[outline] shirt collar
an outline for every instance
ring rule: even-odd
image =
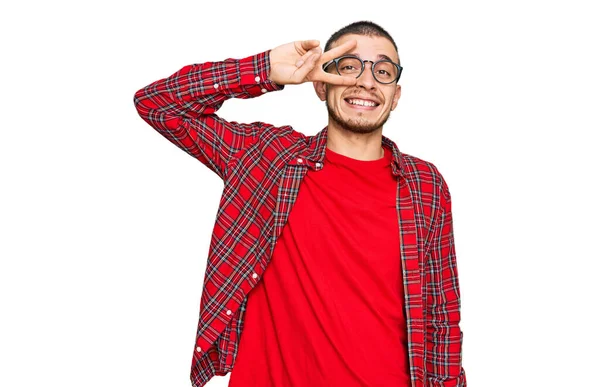
[[[327,140],[327,134],[328,128],[327,126],[310,138],[308,145],[301,154],[301,156],[315,163],[319,163],[323,164],[325,155]],[[394,141],[393,141],[382,134],[382,146],[386,147],[392,151],[392,172],[394,176],[405,176],[405,172],[404,163],[402,155]]]

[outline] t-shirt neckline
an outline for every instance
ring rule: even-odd
[[[384,153],[384,157],[374,160],[360,160],[349,157],[336,152],[326,147],[325,158],[329,161],[335,164],[340,164],[358,167],[361,168],[378,168],[390,164],[391,160],[391,151],[383,145]]]

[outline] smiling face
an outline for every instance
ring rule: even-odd
[[[329,115],[329,126],[350,131],[356,133],[370,133],[382,129],[383,125],[387,120],[391,111],[396,108],[400,94],[400,86],[395,82],[388,84],[381,84],[375,80],[371,71],[371,63],[367,62],[364,70],[354,86],[341,86],[325,84],[321,82],[315,82],[314,87],[320,99],[326,102]],[[349,34],[343,36],[334,43],[332,47],[338,46],[349,40],[357,40],[357,47],[349,53],[365,60],[377,61],[389,57],[393,62],[398,63],[398,55],[391,41],[384,37]],[[333,70],[335,73],[335,66],[332,66]]]

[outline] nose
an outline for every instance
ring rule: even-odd
[[[365,66],[364,70],[360,76],[358,77],[357,86],[362,87],[366,89],[374,89],[377,82],[374,78],[372,70],[373,62],[365,60]],[[367,65],[371,66],[371,68],[368,68]]]

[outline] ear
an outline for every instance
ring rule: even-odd
[[[397,84],[396,89],[393,98],[391,108],[391,110],[394,110],[396,107],[401,94],[401,86]]]
[[[317,95],[320,99],[321,101],[325,101],[326,99],[327,88],[326,83],[319,81],[314,81],[313,84],[315,91]]]

